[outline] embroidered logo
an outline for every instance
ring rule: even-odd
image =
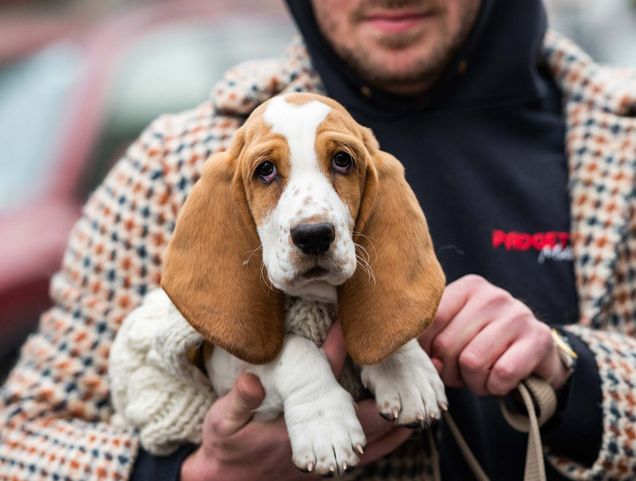
[[[537,262],[543,264],[547,258],[558,261],[573,261],[573,254],[570,242],[570,233],[566,232],[553,231],[532,233],[519,232],[515,231],[508,232],[501,230],[493,230],[491,240],[493,248],[504,249],[508,251],[533,251],[538,252]]]

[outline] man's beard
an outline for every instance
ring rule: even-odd
[[[431,84],[438,78],[442,71],[454,56],[458,47],[450,48],[441,44],[437,44],[432,52],[425,58],[418,59],[408,71],[395,72],[388,70],[383,70],[381,66],[374,65],[368,53],[359,49],[346,49],[341,47],[337,49],[337,54],[363,79],[373,85],[380,87],[387,85]],[[381,44],[393,50],[398,50],[411,42],[401,37],[381,42]]]
[[[332,45],[337,54],[360,76],[366,81],[377,87],[395,87],[415,85],[425,85],[429,86],[435,82],[453,58],[466,39],[472,28],[478,11],[478,6],[473,6],[472,2],[466,2],[471,8],[466,7],[461,11],[460,30],[454,36],[445,31],[426,56],[415,60],[410,69],[397,72],[386,69],[381,65],[375,65],[371,57],[366,50],[358,48],[352,48],[342,45]],[[422,0],[367,0],[352,12],[350,19],[351,23],[357,23],[366,17],[367,12],[377,8],[388,10],[393,9],[422,8]],[[400,55],[399,51],[407,48],[417,42],[422,34],[426,36],[426,32],[416,31],[381,38],[377,40],[381,46]],[[445,0],[428,2],[431,8],[438,9],[445,9]]]

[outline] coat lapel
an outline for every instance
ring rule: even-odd
[[[632,71],[614,71],[597,65],[573,44],[551,32],[545,42],[545,58],[560,86],[564,96],[567,131],[566,145],[569,162],[569,189],[571,200],[571,225],[577,289],[578,289],[581,323],[598,327],[607,325],[611,311],[610,306],[617,281],[617,267],[629,228],[629,220],[633,203],[636,166],[636,120],[627,116],[636,103],[636,83]],[[609,79],[615,82],[617,78],[625,80],[622,84],[608,85]]]
[[[635,150],[634,141],[628,137],[627,132],[634,131],[634,122],[616,115],[589,110],[589,106],[575,104],[567,106],[568,130],[567,144],[569,162],[573,249],[575,258],[575,269],[582,323],[600,327],[608,323],[609,306],[617,279],[617,267],[621,246],[625,245],[634,194]]]

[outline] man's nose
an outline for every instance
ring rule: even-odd
[[[316,223],[314,224],[299,224],[291,229],[291,236],[294,244],[307,254],[320,254],[326,252],[335,238],[335,229],[332,223]]]

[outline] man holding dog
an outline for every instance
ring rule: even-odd
[[[433,324],[420,339],[447,385],[451,411],[491,480],[521,479],[527,437],[511,429],[501,416],[495,396],[505,395],[532,373],[548,381],[558,394],[557,412],[542,429],[550,479],[630,479],[636,469],[636,439],[629,425],[636,414],[636,402],[630,392],[636,382],[635,326],[633,185],[636,151],[636,74],[597,66],[571,43],[546,30],[545,12],[539,0],[300,0],[287,2],[304,40],[293,44],[277,66],[259,62],[233,71],[216,87],[211,101],[197,110],[157,122],[141,137],[91,200],[72,237],[63,272],[52,284],[57,306],[43,318],[40,332],[27,342],[18,365],[2,392],[0,458],[20,480],[37,471],[39,479],[74,479],[293,480],[309,479],[293,467],[283,421],[262,423],[250,419],[265,394],[255,376],[243,375],[229,394],[215,402],[206,416],[201,446],[188,446],[165,458],[139,451],[134,433],[117,431],[108,425],[108,392],[102,368],[119,321],[159,279],[160,258],[178,207],[197,176],[205,155],[192,160],[178,148],[179,139],[202,123],[212,135],[194,142],[208,153],[220,148],[255,105],[282,91],[304,90],[323,92],[342,103],[360,123],[373,129],[382,147],[404,163],[408,179],[425,211],[438,256],[449,281]],[[360,479],[425,479],[429,469],[421,435],[381,419],[372,400],[358,403],[358,414],[368,438]],[[444,425],[439,428],[442,480],[471,480],[471,473]],[[323,348],[337,373],[346,359],[340,330],[332,330]],[[170,151],[183,156],[181,171],[154,173]],[[50,443],[49,465],[28,461]],[[99,220],[110,206],[117,204],[114,220],[106,225]],[[577,354],[569,357],[562,338]]]

